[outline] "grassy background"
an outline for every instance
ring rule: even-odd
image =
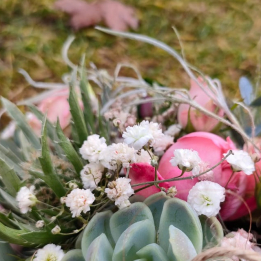
[[[112,37],[91,29],[85,29],[78,32],[74,32],[69,26],[68,16],[53,9],[54,0],[0,0],[0,7],[0,94],[14,101],[30,96],[35,92],[17,72],[17,68],[24,68],[35,80],[50,82],[60,82],[62,74],[69,71],[61,57],[61,47],[69,34],[75,33],[77,38],[70,49],[69,56],[74,63],[78,63],[82,54],[86,53],[87,61],[92,61],[100,68],[105,68],[112,72],[118,62],[129,62],[137,65],[144,77],[150,78],[169,86],[182,87],[188,87],[189,83],[186,75],[176,61],[163,51],[143,43]],[[259,54],[260,54],[259,41],[261,33],[261,6],[258,0],[217,1],[161,0],[121,0],[125,3],[135,7],[140,21],[140,26],[136,33],[145,34],[161,40],[180,51],[180,45],[171,27],[175,26],[178,30],[182,40],[187,60],[209,76],[219,78],[222,82],[224,89],[232,95],[238,95],[238,81],[240,76],[247,75],[255,83],[258,74]]]

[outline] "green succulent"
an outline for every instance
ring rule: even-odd
[[[199,218],[188,203],[180,199],[167,197],[162,191],[149,197],[143,202],[138,202],[134,203],[129,207],[122,209],[113,214],[110,210],[98,213],[93,218],[79,237],[76,243],[76,249],[68,252],[61,261],[119,261],[186,261],[193,259],[204,248],[216,246],[223,235],[223,231],[220,223],[215,217],[209,218],[203,216]]]

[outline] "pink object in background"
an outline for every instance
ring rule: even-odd
[[[189,115],[189,111],[190,105],[186,104],[180,104],[178,112],[178,121],[180,125],[184,128],[186,127],[188,121],[188,117],[190,116],[190,119],[193,126],[196,131],[205,131],[210,132],[216,127],[219,122],[215,119],[210,117],[191,107],[190,111],[190,115]],[[217,114],[221,117],[224,117],[224,112],[217,107],[214,103],[212,99],[205,93],[195,81],[191,80],[191,86],[189,92],[190,96],[200,105],[209,111]],[[198,80],[205,89],[208,90],[207,83],[199,76]]]

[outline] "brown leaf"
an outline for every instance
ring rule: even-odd
[[[55,8],[64,12],[71,16],[70,23],[73,28],[77,30],[81,28],[87,27],[91,26],[96,25],[102,21],[110,28],[115,30],[122,31],[126,31],[130,27],[135,30],[138,26],[138,21],[134,13],[134,9],[130,7],[124,5],[116,1],[110,0],[106,0],[98,2],[92,3],[88,3],[81,0],[59,0],[55,2]]]

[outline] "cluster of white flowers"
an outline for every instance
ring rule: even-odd
[[[49,244],[43,247],[43,248],[38,250],[35,255],[34,261],[61,261],[64,256],[64,253],[60,246],[58,246],[53,244]]]
[[[88,163],[80,173],[83,184],[85,189],[89,189],[92,191],[97,187],[101,179],[103,174],[104,168],[100,163]]]
[[[200,165],[202,161],[198,154],[198,152],[196,151],[191,150],[187,149],[178,149],[174,150],[174,156],[170,161],[170,163],[174,166],[178,166],[182,171],[184,170],[187,172],[192,171],[193,176],[194,175],[198,175],[200,173],[200,169],[201,169]]]
[[[34,194],[35,187],[33,186],[32,186],[29,188],[28,188],[25,186],[21,188],[17,194],[16,199],[18,203],[19,208],[22,214],[24,214],[31,210],[32,207],[37,203],[37,199],[35,195]]]
[[[168,135],[174,137],[181,131],[182,127],[180,124],[174,124],[168,127],[168,129],[163,133],[166,135]]]
[[[69,207],[72,214],[72,217],[76,217],[80,216],[81,212],[85,213],[89,211],[90,209],[90,205],[95,201],[95,197],[93,193],[89,189],[85,190],[86,189],[80,189],[78,188],[71,191],[66,198],[65,201],[66,206]]]
[[[187,201],[192,207],[196,212],[199,216],[200,215],[202,214],[207,216],[208,217],[212,217],[217,215],[220,209],[220,203],[224,201],[225,199],[225,190],[223,187],[216,183],[209,181],[202,181],[197,183],[196,183],[189,192],[188,198]]]
[[[127,127],[125,132],[123,133],[122,137],[124,138],[124,142],[137,150],[141,149],[143,146],[148,145],[152,147],[153,147],[156,152],[165,150],[167,146],[171,145],[173,143],[173,139],[171,136],[162,134],[162,129],[161,129],[158,123],[151,122],[147,121],[143,121],[138,125],[136,125],[131,127]]]
[[[79,151],[83,158],[89,161],[90,162],[95,162],[99,160],[99,155],[103,150],[107,148],[107,146],[105,138],[100,138],[99,135],[95,134],[88,136],[87,140],[85,141]]]
[[[134,191],[131,186],[130,183],[131,180],[127,178],[119,178],[114,181],[113,181],[108,184],[108,188],[105,189],[105,193],[107,194],[108,198],[115,202],[115,205],[119,207],[119,209],[121,209],[130,205],[129,197],[134,194]]]
[[[233,170],[233,171],[237,172],[242,171],[246,173],[244,174],[251,175],[255,170],[255,166],[254,162],[251,157],[248,153],[242,150],[232,150],[233,154],[229,155],[226,159],[227,161],[231,166]],[[230,152],[226,152],[228,153],[222,154],[225,156]]]

